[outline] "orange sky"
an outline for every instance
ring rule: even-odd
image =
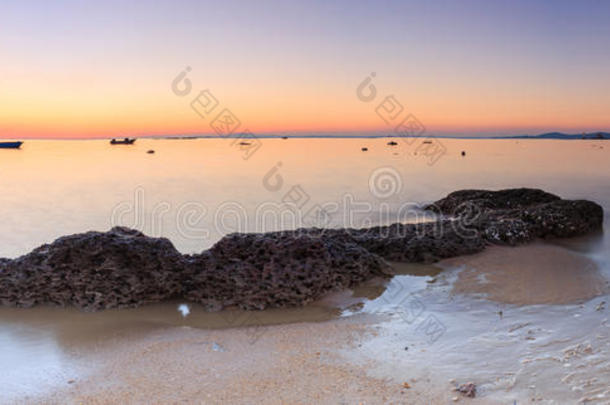
[[[218,109],[229,108],[242,123],[238,130],[248,129],[256,133],[283,133],[392,131],[393,126],[384,123],[374,111],[385,96],[392,95],[404,106],[404,114],[414,114],[430,134],[457,135],[485,135],[532,134],[556,130],[575,133],[610,129],[610,32],[605,21],[610,7],[592,2],[580,8],[568,2],[544,2],[534,7],[525,2],[514,3],[509,14],[503,7],[470,0],[460,7],[445,1],[430,5],[389,2],[382,9],[365,2],[347,2],[299,4],[269,2],[259,8],[241,0],[223,5],[201,2],[163,2],[147,6],[134,2],[81,5],[67,1],[55,5],[40,1],[0,6],[0,54],[4,55],[0,70],[0,138],[74,138],[187,134],[209,134],[211,117],[200,118],[188,104],[204,89],[209,89],[219,101]],[[191,66],[192,93],[181,98],[172,92],[171,82],[186,66]],[[356,97],[356,87],[373,71],[377,97],[367,104]],[[559,32],[556,27],[563,21],[571,24]]]

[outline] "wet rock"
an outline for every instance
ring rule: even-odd
[[[325,293],[350,287],[372,278],[392,275],[386,260],[408,262],[433,262],[441,259],[482,251],[488,243],[514,244],[527,242],[537,238],[578,236],[600,228],[603,220],[603,209],[591,201],[567,201],[541,190],[523,189],[498,191],[468,190],[453,193],[427,208],[441,214],[437,221],[415,224],[398,224],[362,229],[301,229],[294,231],[257,234],[234,234],[226,236],[209,250],[197,255],[187,256],[179,254],[168,239],[148,237],[137,231],[124,228],[114,228],[108,232],[92,232],[64,237],[15,260],[0,259],[0,304],[27,307],[40,304],[73,306],[87,310],[132,307],[173,298],[185,298],[214,310],[233,305],[246,309],[299,306],[319,298]]]
[[[481,190],[462,190],[451,193],[444,198],[426,207],[426,209],[432,210],[437,212],[451,215],[459,211],[458,209],[465,206],[466,202],[469,206],[475,206],[481,209],[502,209],[521,208],[560,200],[560,197],[538,189],[520,188],[516,189],[509,189],[497,191]]]
[[[469,382],[461,385],[455,389],[457,391],[463,394],[464,396],[474,398],[476,395],[476,386],[473,382]]]
[[[4,264],[0,277],[0,301],[5,305],[28,307],[42,303],[63,306],[74,306],[87,310],[133,307],[152,302],[156,302],[182,295],[180,272],[185,266],[185,259],[167,239],[147,237],[138,231],[117,227],[106,233],[92,232],[59,238],[51,244],[42,246],[26,255]]]
[[[596,203],[584,200],[563,200],[552,194],[536,189],[521,188],[496,191],[476,190],[466,190],[455,192],[427,207],[427,209],[461,219],[464,228],[476,229],[487,242],[512,245],[529,242],[537,238],[560,238],[580,236],[601,228],[603,220],[603,208]]]
[[[571,201],[565,200],[559,200],[550,203],[537,205],[527,209],[521,213],[521,218],[530,228],[533,233],[538,237],[554,237],[563,238],[579,236],[601,228],[603,220],[603,211],[602,207],[592,201],[580,200]]]
[[[334,238],[349,237],[365,249],[390,261],[407,262],[432,263],[445,258],[480,252],[485,248],[485,242],[478,229],[468,228],[459,220],[444,220],[429,223],[411,224],[400,224],[362,229],[352,229],[328,230],[324,232],[324,238]]]
[[[330,291],[347,288],[377,276],[388,276],[392,273],[387,263],[346,236],[331,238],[306,231],[294,231],[259,234],[234,234],[226,236],[210,249],[202,254],[189,257],[191,279],[185,287],[185,298],[215,309],[235,304],[243,309],[263,309],[269,307],[285,307],[302,305],[318,298]]]

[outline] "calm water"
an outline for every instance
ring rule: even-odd
[[[400,141],[397,146],[388,146],[385,139],[266,139],[248,160],[243,159],[243,151],[229,140],[211,140],[138,140],[134,146],[111,146],[105,141],[27,141],[21,150],[0,150],[0,167],[3,190],[0,211],[0,256],[17,257],[62,235],[123,225],[138,228],[150,235],[168,237],[183,253],[198,252],[209,247],[227,232],[281,230],[311,223],[329,226],[363,226],[405,220],[420,220],[426,216],[414,205],[433,201],[452,191],[465,188],[539,187],[567,198],[594,199],[610,212],[610,144],[596,141],[441,140],[448,153],[431,165],[428,157]],[[443,375],[483,380],[482,392],[495,393],[507,401],[530,396],[530,381],[538,378],[538,391],[577,398],[607,382],[610,346],[606,313],[594,310],[601,298],[580,305],[504,307],[477,297],[455,297],[448,293],[457,268],[437,277],[437,269],[407,269],[387,286],[370,286],[355,292],[367,302],[346,312],[387,312],[399,321],[385,325],[388,332],[363,347],[363,355],[389,361],[402,355],[405,340],[426,348],[425,338],[390,305],[393,289],[418,294],[426,314],[441,320],[447,331],[431,350],[413,352],[412,362],[402,363],[408,369],[426,363]],[[106,341],[160,327],[218,327],[226,324],[228,317],[206,314],[194,306],[186,319],[182,317],[173,303],[133,310],[86,314],[70,309],[37,308],[30,311],[0,307],[0,363],[9,367],[0,379],[5,389],[0,397],[3,402],[50,388],[86,374],[82,351],[94,351]],[[255,318],[240,313],[229,318],[248,317],[238,325],[330,319],[338,312],[315,306],[304,309],[258,313]],[[610,238],[603,233],[562,243],[565,247],[595,260],[604,276],[610,279]],[[566,350],[581,343],[593,345],[595,359],[578,358],[579,374],[569,382],[565,391],[552,385],[566,374],[576,361],[562,360]],[[525,340],[527,329],[517,328],[520,324],[535,325],[536,341]],[[542,378],[548,366],[544,359],[560,364]],[[393,372],[382,368],[372,371],[384,377]],[[504,393],[508,386],[521,393],[516,397]],[[581,385],[597,375],[599,380],[582,389]],[[499,308],[506,313],[502,324],[496,314]],[[313,215],[323,205],[325,216]],[[498,378],[499,369],[507,372],[503,378]]]
[[[229,139],[207,140],[138,140],[134,146],[111,146],[105,141],[27,141],[21,150],[0,150],[0,168],[2,188],[0,257],[15,257],[63,235],[93,230],[107,230],[113,225],[124,225],[140,229],[151,236],[167,236],[182,253],[198,252],[209,247],[225,234],[235,231],[261,231],[291,228],[312,223],[322,226],[364,226],[395,221],[399,214],[403,220],[414,220],[420,214],[408,203],[422,203],[436,200],[457,189],[467,188],[540,187],[568,198],[588,198],[600,202],[607,210],[610,203],[610,145],[592,141],[441,140],[448,152],[433,165],[421,152],[415,156],[416,145],[410,146],[400,141],[396,147],[388,146],[385,139],[264,139],[260,148],[245,161],[243,151]],[[288,200],[295,201],[294,205],[282,204]],[[363,146],[369,147],[368,152],[360,152]],[[317,214],[321,205],[324,215]],[[155,154],[145,153],[154,148]]]

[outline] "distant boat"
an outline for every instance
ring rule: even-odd
[[[23,143],[24,142],[18,141],[16,142],[0,142],[0,148],[5,149],[19,149]]]
[[[110,142],[111,145],[130,145],[134,143],[135,143],[136,139],[134,138],[125,138],[121,140],[118,140],[113,138]]]

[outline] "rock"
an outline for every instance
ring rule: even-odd
[[[468,397],[474,398],[476,395],[476,386],[473,382],[468,382],[468,383],[460,385],[456,390],[457,391]]]
[[[392,146],[396,146],[397,144],[397,142],[393,141],[391,141],[387,143],[387,145]]]
[[[601,228],[603,220],[603,208],[594,202],[582,200],[562,200],[557,196],[540,190],[523,188],[496,191],[478,190],[465,190],[452,193],[425,208],[436,212],[461,218],[465,228],[472,228],[480,232],[485,240],[492,243],[514,245],[531,241],[536,238],[561,238],[579,236]]]
[[[461,153],[461,156],[465,156],[466,154],[465,150],[464,152],[463,150]]]
[[[148,149],[147,154],[153,154],[156,152],[153,150],[149,150]]]
[[[181,271],[185,266],[185,259],[167,239],[147,237],[138,231],[117,227],[106,233],[92,232],[59,238],[50,245],[44,245],[26,255],[4,264],[0,277],[0,300],[3,304],[24,307],[45,303],[62,306],[74,306],[86,310],[133,307],[148,303],[161,301],[182,295]]]
[[[364,151],[368,151],[368,148],[366,147],[362,147],[361,150]]]
[[[390,261],[407,262],[432,263],[441,259],[479,252],[485,248],[485,242],[477,229],[465,229],[460,221],[444,220],[435,222],[414,224],[400,224],[362,229],[354,229],[324,230],[324,238],[343,238],[348,237],[367,250]]]
[[[446,214],[453,214],[459,211],[458,208],[462,207],[466,204],[476,206],[481,209],[500,209],[521,208],[560,200],[560,197],[537,189],[520,188],[518,189],[509,189],[497,191],[479,190],[462,190],[451,193],[444,198],[426,207],[427,209]]]
[[[301,231],[258,234],[234,234],[224,237],[207,252],[189,257],[191,279],[185,287],[185,298],[215,309],[235,304],[243,309],[262,309],[270,307],[282,307],[299,306],[312,301],[333,290],[344,289],[377,276],[391,276],[391,268],[382,259],[362,247],[349,237],[328,238]]]
[[[137,231],[118,227],[106,232],[90,232],[61,238],[14,260],[0,259],[0,304],[26,307],[41,304],[73,306],[86,310],[132,307],[174,298],[183,298],[203,305],[210,309],[219,309],[234,305],[244,309],[300,306],[317,299],[331,291],[348,288],[375,277],[391,277],[391,269],[385,260],[408,262],[432,262],[442,259],[481,251],[490,243],[514,244],[527,242],[537,238],[578,236],[600,228],[603,220],[603,210],[599,205],[585,200],[567,201],[541,190],[513,189],[500,191],[466,190],[452,193],[427,208],[444,216],[433,222],[413,224],[395,224],[362,229],[306,229],[258,234],[232,234],[223,238],[209,250],[196,255],[181,255],[167,239],[148,237]]]

